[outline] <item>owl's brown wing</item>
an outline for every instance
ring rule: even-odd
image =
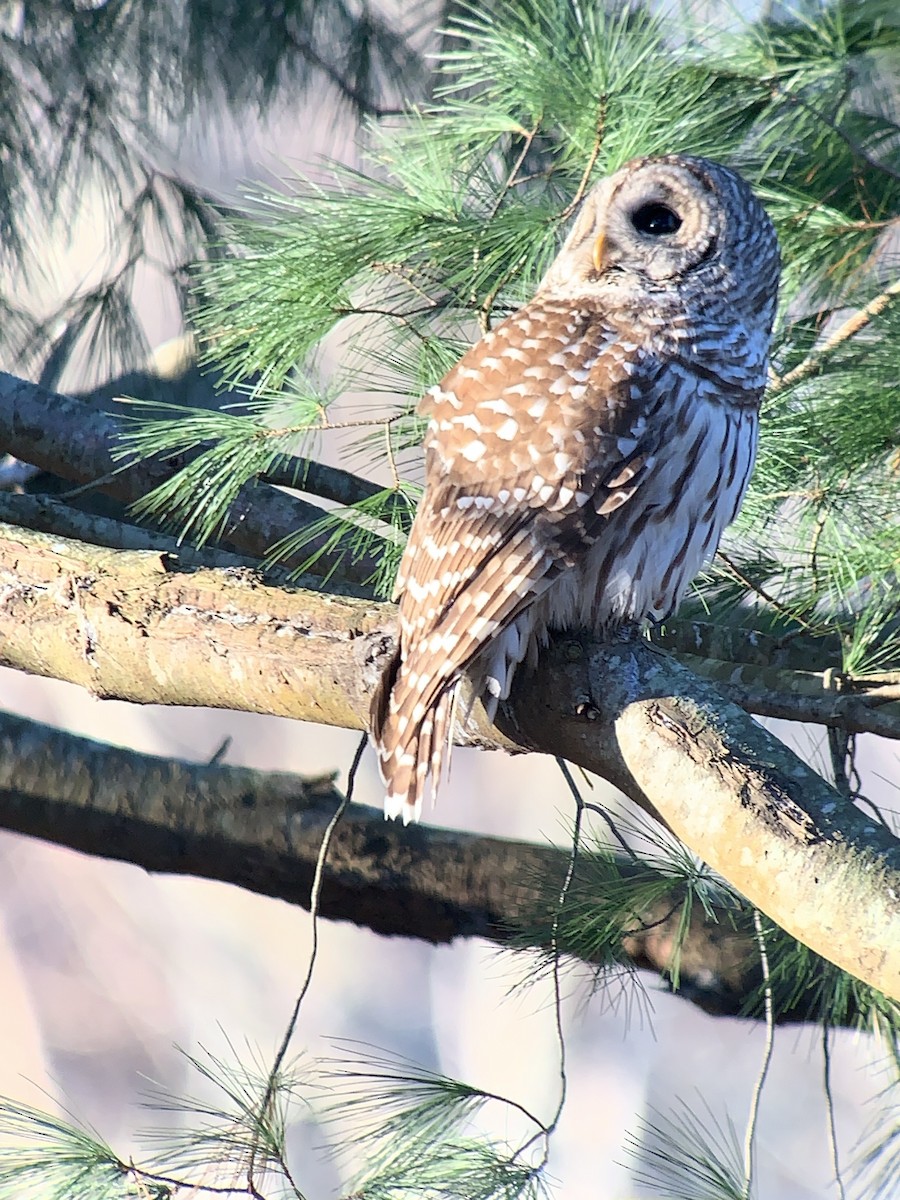
[[[396,597],[413,581],[437,594],[436,566],[446,576],[447,554],[465,553],[456,566],[462,577],[439,587],[442,601],[448,606],[474,573],[485,566],[468,536],[473,530],[494,535],[483,548],[492,555],[522,527],[534,527],[535,537],[567,565],[588,545],[601,518],[626,502],[638,487],[661,435],[652,419],[665,394],[666,365],[623,338],[595,312],[573,312],[560,306],[532,304],[485,336],[423,401],[419,410],[430,419],[426,439],[426,493],[417,522],[430,512],[439,518],[429,536],[430,555],[422,556],[423,541],[413,535],[398,578]]]
[[[664,368],[655,357],[622,340],[597,314],[533,303],[478,342],[423,403],[422,410],[430,419],[426,442],[426,489],[402,563],[397,591],[400,603],[400,656],[372,701],[372,728],[389,792],[389,809],[410,817],[419,806],[427,772],[438,767],[455,687],[463,671],[482,650],[592,545],[609,513],[628,502],[650,469],[662,432],[655,412],[665,397]]]

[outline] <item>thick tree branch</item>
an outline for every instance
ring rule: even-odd
[[[544,656],[536,678],[522,674],[500,732],[477,718],[463,734],[472,743],[509,749],[525,747],[556,753],[610,780],[648,811],[659,813],[679,837],[782,926],[824,956],[889,994],[900,998],[900,843],[831,788],[746,714],[671,658],[638,641],[608,645],[565,639]],[[392,644],[392,607],[350,598],[265,587],[249,574],[207,570],[172,575],[157,554],[109,551],[0,526],[0,662],[79,683],[98,695],[148,702],[242,708],[356,728],[364,726],[371,691]]]
[[[52,496],[21,493],[0,494],[0,521],[42,533],[49,533],[99,546],[115,549],[155,551],[173,556],[183,570],[198,566],[257,569],[260,564],[255,560],[242,557],[214,547],[197,548],[179,543],[177,539],[154,530],[119,521],[74,507]]]
[[[746,711],[761,716],[818,724],[843,730],[848,733],[870,733],[889,738],[900,738],[900,691],[896,675],[857,677],[834,671],[791,671],[734,663],[681,653],[679,660],[698,674],[716,682],[721,692]]]
[[[148,870],[218,879],[307,908],[323,830],[341,799],[330,778],[306,778],[214,764],[195,764],[157,758],[69,734],[0,712],[0,826],[92,854],[127,861]],[[321,911],[328,918],[349,921],[382,934],[415,937],[437,945],[461,937],[481,937],[499,944],[548,949],[550,918],[569,859],[568,849],[385,821],[380,811],[354,804],[339,824],[327,864]],[[752,927],[735,927],[733,910],[705,919],[696,910],[679,955],[679,993],[713,1013],[738,1016],[759,979],[757,946]],[[624,960],[667,977],[679,935],[683,901],[676,890],[640,914],[643,926],[622,940]],[[574,901],[592,885],[585,854],[571,892]],[[815,1018],[806,1008],[794,1007],[780,1016],[785,1021]],[[636,871],[633,860],[622,858],[616,868],[624,876]]]
[[[98,696],[148,703],[233,707],[362,729],[366,700],[381,658],[391,643],[389,606],[330,593],[285,590],[263,585],[255,571],[197,569],[189,572],[175,571],[169,554],[116,550],[0,524],[0,664],[76,683]]]
[[[679,838],[783,928],[833,962],[900,1000],[900,842],[821,780],[786,747],[687,668],[639,643],[605,646],[585,642],[580,655],[573,640],[545,654],[537,687],[519,680],[506,731],[525,744],[555,747],[557,753],[606,777],[638,803],[649,801]],[[561,697],[592,707],[597,719],[578,728]]]
[[[239,556],[213,546],[197,547],[152,529],[137,526],[76,508],[51,496],[20,493],[5,494],[0,491],[0,521],[21,529],[86,542],[93,546],[116,550],[143,550],[156,552],[168,571],[190,571],[203,568],[241,569],[271,584],[286,584],[290,575],[291,586],[316,590],[323,586],[323,581],[314,575],[295,574],[278,567],[263,568],[261,563],[251,558]],[[367,598],[369,589],[332,579],[328,581],[329,593]]]
[[[826,668],[839,669],[842,661],[840,640],[836,634],[813,635],[799,629],[789,636],[767,633],[751,625],[731,625],[713,622],[685,611],[687,606],[683,606],[682,613],[675,619],[652,629],[653,644],[676,652],[680,656],[688,654],[711,660],[791,671],[820,671]]]
[[[127,505],[137,501],[186,465],[191,455],[152,458],[125,465],[111,457],[124,430],[122,422],[115,416],[80,400],[53,392],[0,371],[0,447],[24,461],[79,484],[89,486]],[[322,517],[323,511],[316,506],[262,483],[245,485],[230,509],[221,540],[260,560],[277,541]],[[353,583],[362,583],[374,574],[378,566],[368,555],[357,558],[324,550],[316,565],[316,573],[327,575],[339,565],[342,577]],[[282,567],[292,568],[324,546],[324,538],[309,540],[301,556],[283,559]]]

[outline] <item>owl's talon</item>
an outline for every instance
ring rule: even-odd
[[[599,709],[588,699],[577,704],[574,708],[574,715],[589,721],[597,721],[602,715]]]

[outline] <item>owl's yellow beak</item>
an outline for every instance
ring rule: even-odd
[[[601,233],[595,241],[593,249],[593,265],[598,273],[602,271],[605,264],[606,238],[605,233]]]

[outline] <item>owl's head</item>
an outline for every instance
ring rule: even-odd
[[[773,225],[741,176],[719,164],[699,157],[673,155],[634,160],[595,186],[586,197],[578,217],[564,245],[541,284],[540,293],[621,301],[627,297],[668,309],[667,298],[673,303],[692,298],[711,304],[717,298],[738,309],[746,319],[750,314],[771,324],[780,260]]]

